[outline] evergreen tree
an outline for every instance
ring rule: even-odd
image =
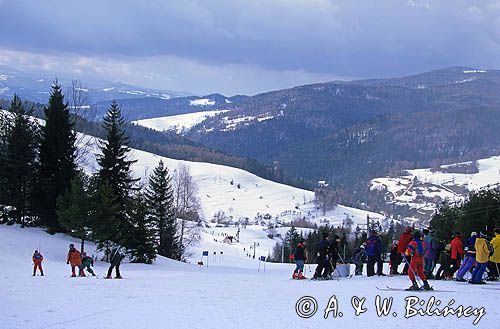
[[[37,160],[38,138],[38,128],[36,123],[30,119],[33,109],[25,110],[20,98],[15,94],[10,106],[11,126],[7,133],[4,166],[6,182],[5,185],[6,189],[7,203],[16,207],[16,222],[20,224],[24,227],[26,223],[26,216],[31,200]]]
[[[149,178],[149,182],[145,194],[146,202],[149,211],[148,220],[154,225],[158,254],[170,258],[175,258],[177,254],[177,233],[175,211],[174,206],[173,189],[171,183],[171,179],[168,168],[166,168],[161,160]]]
[[[138,180],[131,177],[130,166],[138,160],[128,160],[130,149],[127,145],[129,141],[125,134],[124,128],[124,121],[117,103],[113,101],[109,110],[104,118],[103,127],[106,132],[106,140],[100,144],[100,148],[101,154],[97,154],[97,161],[100,166],[98,174],[100,184],[108,184],[111,188],[115,199],[117,212],[115,216],[119,223],[118,232],[113,235],[113,242],[118,243],[127,248],[130,239],[131,229],[131,224],[127,215],[127,209],[129,209],[131,200],[131,194],[134,189],[133,184]]]
[[[90,234],[92,225],[92,203],[88,188],[88,179],[81,173],[75,176],[71,182],[70,188],[66,190],[65,194],[59,197],[57,201],[57,212],[61,226],[81,240],[81,252],[84,252],[84,244]]]
[[[283,241],[284,245],[285,262],[290,262],[290,256],[293,255],[294,249],[295,247],[298,243],[301,237],[297,230],[293,225],[287,232]]]
[[[92,184],[92,224],[93,228],[92,235],[93,239],[97,242],[98,248],[105,250],[106,260],[109,261],[111,246],[120,239],[120,221],[117,215],[119,211],[119,205],[111,187],[107,182],[100,182],[94,181]]]
[[[131,229],[127,243],[132,258],[132,262],[151,264],[156,257],[155,232],[152,222],[149,221],[148,216],[148,210],[147,203],[144,197],[141,193],[137,193],[137,195],[133,198],[129,208],[128,215],[131,225]]]
[[[8,197],[6,186],[7,180],[6,173],[7,175],[6,164],[7,144],[8,126],[5,112],[0,111],[0,205],[5,205],[7,202],[7,195]]]
[[[56,210],[56,202],[58,197],[64,194],[65,190],[70,187],[70,183],[76,173],[76,165],[75,161],[76,145],[75,147],[76,136],[72,129],[74,125],[70,118],[70,114],[61,91],[61,87],[56,82],[52,87],[51,93],[48,106],[44,110],[46,121],[45,125],[41,130],[40,155],[39,181],[37,182],[36,199],[37,210],[40,217],[50,233],[61,231],[62,229],[58,221]]]

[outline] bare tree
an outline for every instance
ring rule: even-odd
[[[188,231],[188,226],[186,225],[186,221],[197,222],[200,220],[200,215],[201,207],[197,196],[198,188],[196,183],[190,173],[189,167],[181,163],[174,172],[172,181],[174,190],[174,200],[176,216],[181,222],[180,228],[179,245],[179,255],[178,259],[182,260],[185,255],[186,248],[195,240],[193,237],[193,232]]]

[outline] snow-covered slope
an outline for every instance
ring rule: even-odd
[[[241,219],[248,218],[252,224],[257,215],[263,216],[267,214],[274,221],[287,222],[303,218],[320,223],[329,223],[333,225],[341,225],[343,220],[348,216],[356,223],[365,224],[367,215],[373,218],[381,218],[382,215],[348,207],[340,206],[324,215],[318,211],[312,202],[315,194],[311,191],[300,189],[266,180],[255,175],[240,169],[220,165],[198,162],[192,162],[170,159],[139,150],[133,149],[130,157],[138,160],[133,166],[133,172],[135,176],[146,180],[161,159],[172,174],[181,163],[189,167],[191,173],[198,186],[198,194],[203,210],[204,215],[207,220],[211,219],[216,212],[223,211],[227,216],[231,216],[235,222]],[[96,138],[79,134],[79,143],[86,146],[87,152],[80,160],[81,165],[90,173],[96,172],[98,168],[95,159],[95,155],[98,151]]]
[[[376,287],[405,287],[409,285],[408,277],[357,277],[335,281],[291,281],[290,276],[294,266],[290,264],[265,264],[253,259],[238,254],[237,246],[215,242],[205,242],[201,248],[210,252],[208,267],[175,262],[160,257],[154,265],[124,263],[121,267],[123,280],[102,280],[109,264],[97,261],[95,267],[98,277],[70,278],[70,268],[66,263],[67,244],[78,242],[62,234],[50,235],[39,229],[0,225],[0,316],[0,329],[63,329],[82,326],[103,329],[139,329],[162,328],[190,329],[277,328],[322,328],[326,327],[379,329],[407,327],[493,329],[500,313],[500,307],[496,300],[499,290],[486,290],[479,286],[463,285],[448,281],[434,282],[434,288],[453,292],[414,293],[377,291]],[[425,311],[427,301],[431,298],[441,301],[428,308],[441,310],[449,304],[454,309],[461,305],[475,309],[484,307],[485,314],[476,326],[471,323],[479,317],[471,314],[467,317],[417,315],[405,318],[408,296],[416,296],[422,300],[422,306],[413,306]],[[303,296],[310,296],[317,302],[317,311],[308,318],[298,317],[296,305]],[[44,258],[45,277],[32,277],[31,256],[35,248],[41,248]],[[393,298],[393,305],[389,316],[377,316],[375,305],[376,297]],[[339,310],[342,314],[334,318],[331,312],[325,320],[325,311],[332,296],[337,301]],[[367,311],[356,316],[351,301],[354,296],[365,299],[363,306]],[[310,277],[315,266],[306,266],[305,274]],[[91,253],[95,246],[87,245],[87,251]],[[489,284],[486,288],[493,288],[499,285]],[[307,314],[307,308],[299,308],[303,313]]]
[[[172,130],[176,131],[176,133],[181,134],[185,133],[191,129],[191,128],[207,119],[208,117],[212,117],[220,113],[228,112],[226,110],[216,110],[212,111],[205,111],[185,114],[162,117],[133,121],[132,123],[152,129],[159,131],[163,131]]]
[[[493,157],[479,160],[476,162],[467,162],[442,166],[436,169],[422,169],[408,170],[406,176],[377,178],[372,180],[371,188],[386,191],[389,200],[399,205],[407,205],[411,208],[418,209],[422,214],[432,212],[440,202],[447,198],[451,201],[461,200],[467,195],[469,191],[476,190],[487,186],[491,186],[500,184],[500,156]]]

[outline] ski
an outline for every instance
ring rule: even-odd
[[[500,290],[500,288],[490,287],[481,287],[481,289],[490,290]]]
[[[386,288],[375,287],[379,290],[384,291],[396,291],[415,292],[455,292],[457,291],[445,290],[426,290],[422,289],[418,290],[410,290],[399,288],[395,288],[387,286],[386,287]]]

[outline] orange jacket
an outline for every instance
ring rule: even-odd
[[[73,266],[77,266],[82,265],[81,256],[80,252],[76,249],[73,251],[70,250],[68,253],[67,261]]]

